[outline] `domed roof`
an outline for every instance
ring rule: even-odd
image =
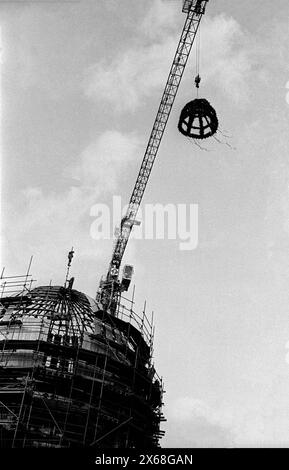
[[[91,330],[95,316],[94,313],[99,309],[96,301],[90,297],[83,293],[74,289],[69,289],[62,286],[53,286],[42,286],[32,289],[24,301],[12,306],[8,309],[11,319],[18,319],[32,317],[40,319],[42,318],[56,322],[73,324],[78,331]]]

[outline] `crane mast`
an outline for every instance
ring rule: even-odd
[[[126,290],[129,284],[121,286],[119,279],[119,272],[122,259],[133,227],[136,223],[136,216],[146,188],[170,114],[184,71],[193,44],[203,15],[205,12],[206,5],[209,0],[184,0],[182,11],[187,14],[185,22],[177,48],[168,77],[147,146],[129,203],[125,216],[122,219],[119,231],[115,243],[111,260],[109,266],[108,272],[105,278],[101,280],[97,298],[102,304],[104,309],[109,310],[111,314],[115,314],[118,296],[122,290]]]

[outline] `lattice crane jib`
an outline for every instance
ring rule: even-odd
[[[114,315],[117,304],[117,300],[121,290],[121,284],[119,280],[119,272],[121,263],[132,229],[136,222],[136,216],[146,188],[159,148],[168,120],[192,47],[203,15],[207,4],[209,0],[184,0],[183,5],[183,12],[187,14],[185,22],[171,67],[147,146],[129,203],[127,211],[122,220],[118,235],[116,239],[108,272],[106,278],[102,279],[97,297],[102,304],[104,309],[108,310]]]

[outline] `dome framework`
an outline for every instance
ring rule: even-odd
[[[119,303],[117,316],[113,317],[99,308],[98,303],[79,291],[57,286],[45,286],[33,289],[26,295],[15,296],[10,304],[6,297],[2,302],[2,313],[0,319],[0,386],[1,402],[0,447],[134,447],[157,447],[163,434],[159,423],[164,420],[161,410],[162,404],[163,385],[152,364],[153,326],[144,314],[141,318],[124,300]]]
[[[196,99],[186,104],[186,106],[182,109],[179,120],[178,124],[178,128],[181,133],[186,136],[195,139],[204,139],[209,137],[213,135],[217,132],[218,126],[218,120],[216,112],[209,102],[205,99]]]

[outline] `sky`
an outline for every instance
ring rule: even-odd
[[[146,298],[148,311],[154,311],[155,324],[154,363],[165,384],[164,411],[166,418],[163,447],[289,447],[289,154],[288,130],[289,108],[289,6],[287,0],[269,1],[210,0],[201,26],[200,53],[201,97],[207,98],[217,111],[220,125],[216,140],[212,138],[198,146],[177,132],[177,123],[182,106],[197,96],[193,85],[196,67],[196,48],[192,51],[142,204],[198,204],[198,247],[189,251],[180,251],[179,240],[130,240],[124,261],[135,266],[136,304],[140,310]],[[24,273],[33,254],[32,273],[37,285],[63,284],[66,272],[67,254],[72,246],[76,250],[71,272],[75,277],[75,288],[94,297],[101,275],[106,273],[114,241],[94,239],[92,228],[96,204],[112,205],[112,196],[121,196],[124,205],[128,202],[143,155],[185,17],[179,0],[136,0],[12,1],[0,3],[1,52],[1,259],[7,275]]]

